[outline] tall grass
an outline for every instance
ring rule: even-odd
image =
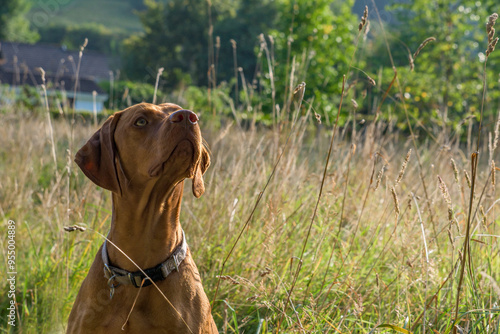
[[[409,159],[405,174],[394,189],[410,141],[400,143],[401,133],[386,134],[388,124],[379,126],[374,130],[372,142],[362,141],[370,126],[360,127],[355,152],[346,137],[338,139],[325,182],[325,191],[318,209],[291,301],[292,310],[283,311],[313,210],[329,140],[328,131],[313,127],[309,118],[303,116],[251,221],[227,262],[223,275],[233,278],[222,282],[212,311],[220,329],[226,328],[227,332],[272,332],[281,316],[285,315],[281,331],[336,332],[368,331],[379,324],[392,324],[418,332],[425,326],[441,333],[449,330],[454,318],[454,304],[457,283],[456,260],[460,258],[459,245],[464,238],[467,208],[466,192],[469,187],[463,174],[455,174],[450,162],[453,157],[458,170],[466,169],[468,154],[460,147],[444,150],[439,143],[420,144],[418,148],[439,234],[435,238],[425,207],[418,166],[415,160]],[[109,226],[111,202],[109,194],[91,183],[75,169],[68,199],[68,178],[55,170],[64,171],[66,148],[70,139],[71,127],[64,118],[52,121],[57,145],[58,167],[53,164],[49,137],[38,129],[45,126],[44,118],[2,114],[1,143],[2,217],[17,221],[18,291],[19,314],[24,332],[50,332],[62,329],[81,282],[103,239],[90,232],[64,235],[63,226],[77,224],[90,227],[105,234]],[[223,129],[207,118],[201,127],[213,153],[213,163],[206,176],[206,195],[197,201],[186,190],[181,220],[209,297],[214,295],[221,265],[268,179],[279,150],[274,143],[275,132],[262,128],[244,131],[227,123]],[[494,189],[490,181],[482,201],[484,217],[477,216],[472,225],[470,257],[475,270],[466,273],[465,286],[459,310],[464,315],[458,326],[477,333],[495,333],[498,329],[498,276],[500,267]],[[83,143],[95,129],[90,121],[79,121],[75,127],[75,143]],[[447,202],[442,198],[438,174],[447,186],[455,218],[450,223]],[[478,165],[477,183],[485,185],[490,169],[486,160]],[[381,170],[385,164],[385,171],[376,190],[372,170]],[[1,297],[2,323],[5,329],[5,311],[8,300],[5,295]],[[363,148],[374,144],[383,160]],[[391,188],[398,195],[400,215],[395,215],[396,208]],[[2,253],[5,257],[5,237],[2,235]],[[427,240],[428,249],[426,253],[422,232]],[[69,199],[69,220],[65,202]]]
[[[448,133],[422,131],[407,118],[410,133],[397,130],[395,117],[382,122],[378,115],[393,86],[401,93],[403,88],[395,72],[393,81],[383,89],[373,119],[361,122],[344,107],[341,111],[350,119],[338,132],[316,121],[312,102],[301,107],[304,86],[299,84],[300,99],[293,99],[293,88],[298,84],[300,61],[289,58],[290,75],[285,84],[291,97],[284,99],[281,113],[274,103],[283,97],[273,96],[273,126],[244,125],[238,117],[248,107],[253,88],[243,83],[245,102],[236,103],[226,96],[235,119],[215,115],[215,103],[200,111],[202,132],[212,151],[212,165],[205,176],[206,192],[202,199],[196,199],[186,190],[181,213],[181,222],[213,308],[212,312],[219,329],[223,333],[255,333],[290,332],[361,333],[388,330],[404,333],[500,333],[500,252],[494,160],[499,124],[484,124],[473,151],[457,137],[448,138]],[[38,130],[46,128],[44,118],[17,107],[0,114],[0,213],[5,223],[1,229],[1,255],[6,259],[6,221],[12,218],[17,224],[17,286],[18,326],[13,328],[6,325],[7,294],[0,296],[0,323],[2,332],[48,333],[64,331],[66,320],[81,283],[102,242],[101,236],[90,231],[65,234],[62,227],[78,224],[106,235],[111,219],[111,201],[109,193],[94,185],[72,166],[68,147],[76,148],[84,143],[96,129],[91,118],[69,116],[51,120],[51,133]],[[262,37],[262,46],[271,80],[275,61]],[[210,94],[216,94],[216,64],[212,64]],[[7,291],[7,281],[1,280],[0,289]],[[472,153],[477,167],[470,171]],[[404,110],[404,102],[390,106]],[[488,147],[488,136],[495,139]],[[185,105],[181,98],[172,101]]]

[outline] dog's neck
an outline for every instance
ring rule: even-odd
[[[136,192],[127,190],[128,197],[121,197],[113,193],[113,213],[112,222],[108,238],[143,269],[153,267],[166,260],[169,256],[182,241],[182,233],[179,219],[183,188],[183,182],[179,182],[168,191],[157,191],[154,186]],[[113,246],[108,245],[108,254],[110,261],[113,265],[129,271],[138,271],[137,267]]]

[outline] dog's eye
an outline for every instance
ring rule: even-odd
[[[139,127],[142,127],[148,124],[147,120],[141,117],[142,118],[137,119],[135,123],[133,124]]]

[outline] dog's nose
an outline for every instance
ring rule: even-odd
[[[196,124],[199,119],[197,115],[193,112],[189,110],[180,110],[171,114],[169,117],[170,122],[175,123],[179,123],[183,121],[188,121],[192,124]]]

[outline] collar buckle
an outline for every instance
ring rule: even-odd
[[[121,284],[117,281],[117,277],[116,275],[106,263],[104,269],[105,273],[105,277],[108,278],[107,284],[110,289],[110,293],[109,295],[110,299],[112,299],[115,291],[115,287],[116,288]]]

